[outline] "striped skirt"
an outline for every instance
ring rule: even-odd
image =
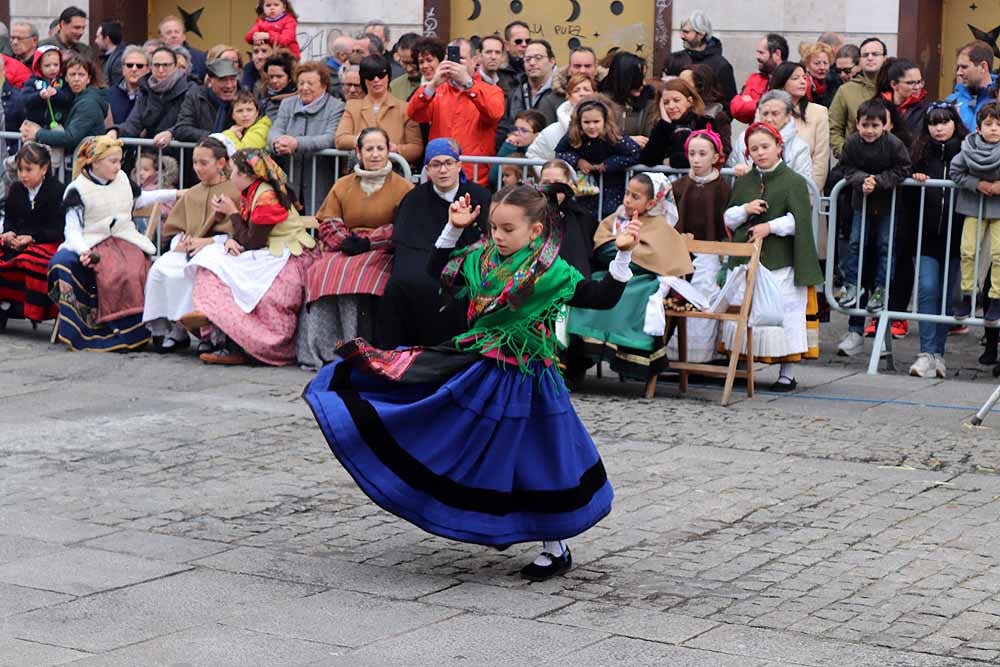
[[[78,253],[63,249],[54,255],[48,266],[48,285],[50,299],[57,304],[59,317],[57,338],[73,351],[85,350],[107,352],[137,349],[147,344],[150,338],[149,331],[143,324],[141,311],[101,322],[96,277],[93,269],[82,266]],[[135,271],[141,271],[144,277],[149,266],[147,261],[145,265],[133,267]],[[112,261],[113,253],[103,253],[101,261]]]
[[[57,250],[59,244],[34,244],[18,254],[5,259],[0,259],[0,302],[7,302],[12,305],[5,315],[9,318],[22,318],[37,322],[56,318],[57,308],[49,298],[47,276],[48,264]]]

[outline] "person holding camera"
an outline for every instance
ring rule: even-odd
[[[432,79],[412,96],[407,107],[407,116],[416,122],[430,124],[429,141],[443,137],[449,137],[457,141],[466,155],[495,156],[495,139],[497,125],[504,115],[506,106],[503,91],[496,86],[485,83],[477,71],[477,62],[472,45],[468,40],[458,39],[447,46],[447,58],[439,64]],[[489,170],[488,166],[465,163],[463,168],[465,176],[487,187]]]

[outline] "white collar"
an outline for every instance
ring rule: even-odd
[[[29,202],[33,202],[35,199],[41,188],[44,183],[44,178],[43,181],[37,186],[33,188],[27,188],[29,198]]]
[[[499,73],[492,77],[487,74],[485,70],[480,67],[479,72],[482,80],[488,83],[495,85],[499,82]]]
[[[779,158],[778,162],[771,168],[767,169],[761,169],[760,167],[756,167],[759,172],[763,174],[768,174],[773,172],[779,167],[780,167],[783,162],[783,160]]]
[[[437,188],[437,186],[432,183],[432,187],[435,193],[441,198],[450,203],[454,201],[456,197],[461,184],[458,184],[453,188],[447,191],[442,191]]]

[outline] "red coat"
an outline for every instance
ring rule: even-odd
[[[457,89],[449,83],[442,84],[434,92],[433,97],[427,97],[423,86],[418,89],[410,99],[406,112],[407,116],[418,123],[431,123],[428,141],[438,138],[447,137],[457,141],[462,155],[494,156],[496,129],[505,112],[505,95],[499,87],[483,82],[478,73],[473,78],[473,86],[467,90]],[[488,188],[489,165],[478,166],[479,177],[475,181]],[[468,178],[473,179],[474,169],[472,164],[465,164],[463,168]]]
[[[245,38],[248,44],[253,44],[253,35],[257,32],[264,32],[269,34],[268,42],[275,47],[283,47],[289,49],[296,59],[300,59],[300,49],[297,39],[297,18],[286,13],[283,17],[275,21],[269,21],[263,17],[259,18],[246,34]]]
[[[740,94],[734,97],[731,102],[731,114],[734,119],[749,125],[754,121],[759,100],[768,89],[769,77],[761,73],[757,72],[750,75],[746,81]],[[744,95],[750,96],[750,100],[744,99]]]
[[[0,54],[3,56],[5,71],[5,79],[20,90],[24,84],[32,75],[31,70],[20,61],[5,54]]]

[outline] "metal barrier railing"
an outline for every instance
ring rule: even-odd
[[[885,307],[874,313],[861,308],[860,298],[856,307],[846,308],[840,306],[833,295],[833,277],[835,268],[837,231],[835,223],[828,228],[825,296],[832,309],[849,316],[877,318],[878,323],[867,373],[877,374],[884,347],[888,370],[894,370],[894,358],[892,346],[892,336],[888,334],[890,320],[902,320],[951,325],[985,325],[984,319],[975,317],[976,305],[980,284],[980,261],[983,238],[983,218],[984,196],[980,194],[976,244],[971,316],[960,321],[947,313],[954,285],[950,284],[953,258],[952,239],[955,208],[955,191],[960,187],[951,180],[929,179],[925,181],[906,179],[899,187],[921,187],[919,206],[916,217],[916,243],[913,287],[909,294],[908,305],[912,304],[908,310],[890,310],[889,305],[893,276],[893,265],[899,261],[896,255],[898,186],[892,193],[889,218],[888,245],[884,285]],[[918,294],[920,282],[920,258],[922,254],[927,188],[948,189],[947,220],[943,266],[941,267],[942,281],[939,313],[919,313]],[[857,285],[860,290],[863,283],[865,256],[865,245],[868,234],[868,196],[863,199],[859,239]],[[837,220],[838,196],[847,185],[847,180],[841,180],[833,187],[830,198],[830,220]]]

